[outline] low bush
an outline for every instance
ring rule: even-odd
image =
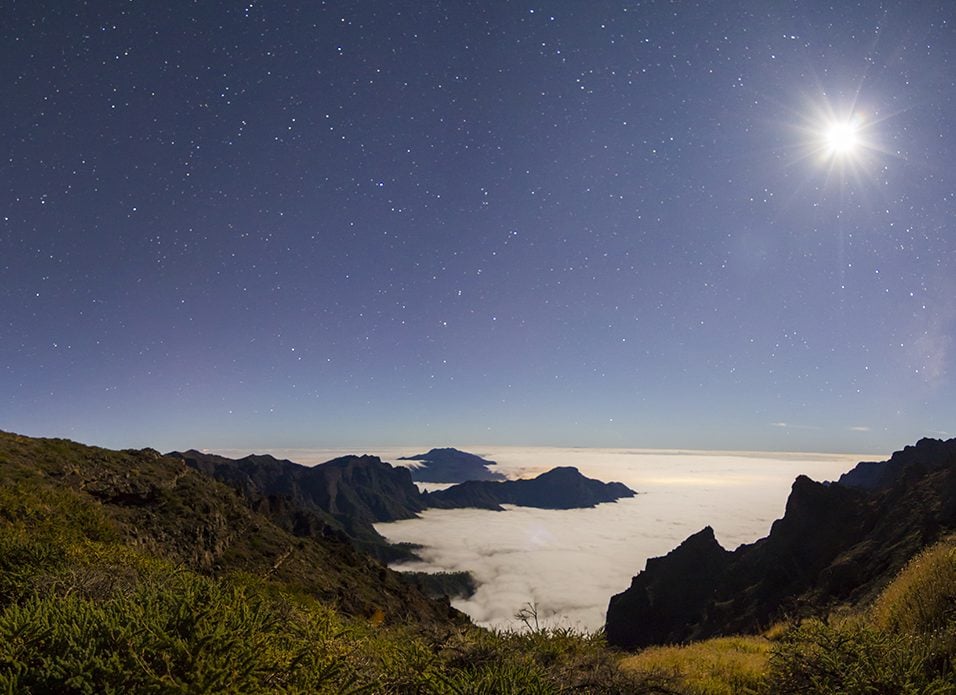
[[[0,587],[11,587],[0,609],[0,693],[255,693],[260,692],[319,693],[558,693],[570,690],[583,693],[643,692],[638,682],[619,669],[616,656],[606,649],[601,636],[553,629],[490,631],[473,628],[384,627],[372,621],[348,619],[305,594],[284,592],[281,586],[247,574],[210,578],[118,544],[92,542],[34,541],[30,535],[0,524]]]
[[[923,642],[877,629],[858,619],[832,625],[816,620],[806,622],[789,630],[775,645],[769,663],[768,692],[784,695],[791,693],[812,693],[840,695],[860,695],[876,693],[910,694],[953,693],[953,681],[935,668],[930,652]]]

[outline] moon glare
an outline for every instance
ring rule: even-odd
[[[851,120],[834,123],[828,127],[824,136],[827,144],[827,149],[831,154],[836,156],[853,154],[860,142],[857,132],[859,127],[856,121]]]
[[[860,124],[854,119],[834,122],[825,129],[824,136],[827,152],[832,156],[852,156],[860,144],[858,133]]]

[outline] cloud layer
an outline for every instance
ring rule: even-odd
[[[766,535],[773,520],[782,515],[793,479],[801,473],[818,480],[833,480],[861,460],[876,460],[872,454],[857,455],[621,449],[456,446],[499,462],[496,468],[509,478],[528,478],[560,465],[576,466],[586,475],[605,481],[620,481],[639,492],[637,497],[591,509],[562,511],[510,507],[506,513],[464,509],[426,511],[420,518],[376,526],[389,540],[423,544],[422,563],[399,565],[396,569],[432,571],[470,570],[481,585],[470,600],[454,602],[478,623],[490,626],[515,625],[514,613],[528,603],[535,603],[544,622],[592,630],[602,628],[609,596],[624,590],[649,557],[663,555],[691,534],[710,524],[724,547],[733,548]],[[442,444],[424,443],[418,446],[382,448],[366,452],[335,449],[276,449],[269,452],[310,466],[349,453],[371,453],[398,465],[398,458]],[[217,452],[238,458],[251,452],[238,450]]]
[[[498,461],[502,472],[511,477],[528,477],[557,465],[574,465],[593,478],[622,481],[640,493],[637,497],[589,509],[562,511],[510,507],[505,513],[476,510],[427,510],[420,518],[376,526],[390,540],[422,544],[423,563],[397,565],[396,569],[435,571],[470,570],[481,585],[473,598],[454,603],[480,624],[503,627],[514,624],[514,612],[532,602],[546,623],[592,630],[602,627],[609,596],[624,590],[648,558],[664,554],[705,525],[713,526],[720,542],[730,549],[765,535],[772,521],[782,514],[792,481],[801,472],[817,479],[834,479],[863,457],[838,455],[628,451],[622,450],[497,448],[479,452]]]

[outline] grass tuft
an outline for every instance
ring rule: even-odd
[[[956,622],[956,535],[925,550],[910,561],[876,601],[869,614],[875,627],[895,633],[926,635],[942,630]]]
[[[645,680],[658,682],[662,691],[668,690],[689,695],[731,695],[761,692],[771,644],[768,640],[762,637],[721,637],[681,646],[653,647],[622,660],[622,669],[640,676]]]

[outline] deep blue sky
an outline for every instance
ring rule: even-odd
[[[115,446],[252,448],[467,443],[887,452],[922,437],[956,434],[956,2],[409,2],[6,2],[0,5],[0,137],[0,429]],[[836,155],[821,141],[830,119],[856,119],[858,145]]]

